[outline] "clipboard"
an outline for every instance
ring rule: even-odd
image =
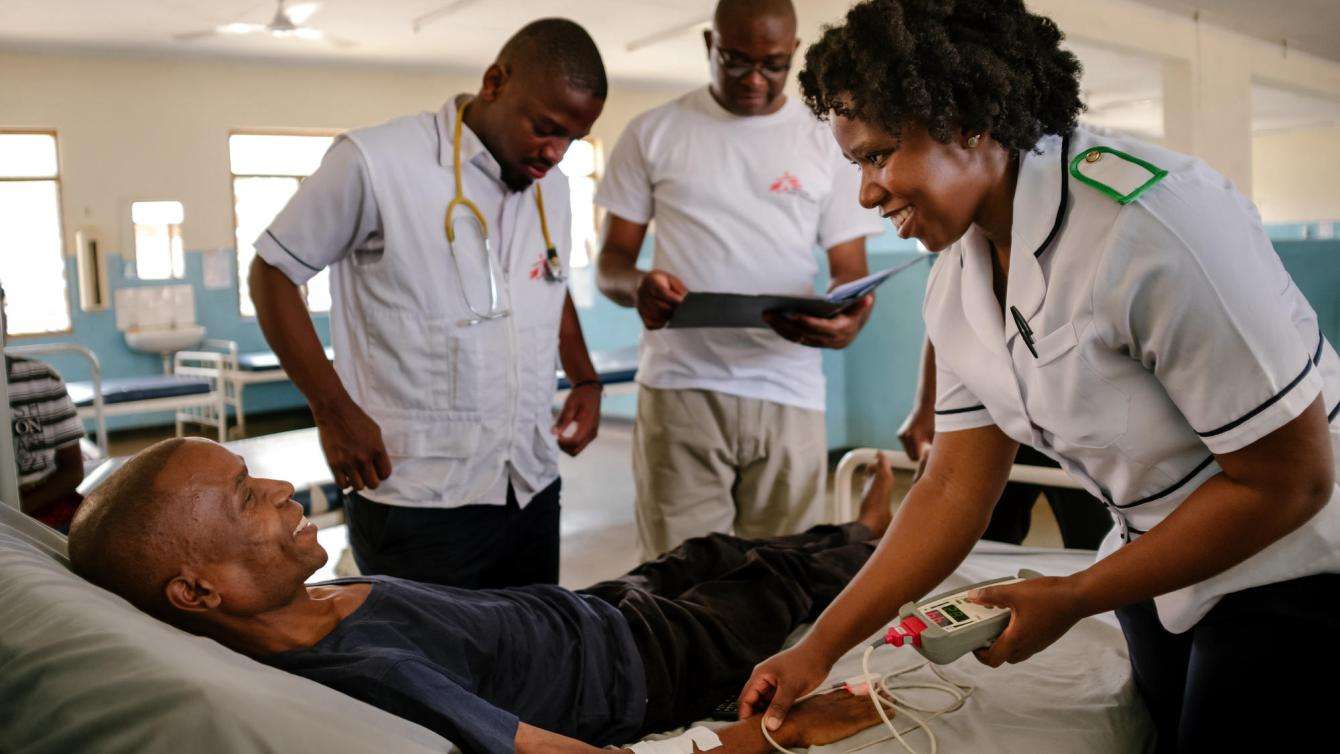
[[[767,312],[797,313],[822,318],[832,318],[853,306],[887,280],[929,258],[931,254],[924,254],[896,267],[884,270],[836,287],[825,296],[803,296],[776,294],[747,294],[716,292],[689,292],[666,325],[670,328],[767,328],[762,316]]]

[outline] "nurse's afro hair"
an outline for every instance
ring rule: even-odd
[[[570,20],[556,17],[536,20],[522,27],[505,43],[498,56],[497,62],[504,65],[517,65],[538,70],[551,70],[561,75],[568,84],[577,90],[589,93],[599,99],[606,99],[608,94],[608,82],[602,58],[594,41],[582,26]]]
[[[1069,133],[1084,105],[1080,98],[1080,63],[1074,55],[1058,46],[1064,36],[1052,20],[1028,12],[1021,0],[864,0],[849,10],[842,25],[824,27],[820,40],[808,48],[799,81],[806,105],[821,119],[834,113],[878,126],[897,138],[907,122],[921,123],[937,141],[948,143],[962,135],[986,132],[1007,150],[1033,149],[1043,135]]]

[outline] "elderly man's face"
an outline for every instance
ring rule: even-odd
[[[252,615],[285,604],[310,574],[326,563],[327,554],[317,541],[316,527],[305,519],[300,504],[292,499],[294,488],[287,482],[251,477],[242,459],[219,444],[195,440],[175,454],[158,479],[158,484],[175,491],[170,530],[186,544],[187,562],[182,565],[209,583],[222,599],[218,609],[234,615]]]

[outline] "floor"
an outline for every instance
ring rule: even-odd
[[[563,481],[561,584],[576,588],[620,575],[638,563],[633,507],[634,492],[631,465],[631,424],[620,420],[605,420],[597,440],[577,458],[561,457],[560,468]],[[247,417],[249,434],[254,436],[311,426],[310,414],[304,410]],[[169,427],[115,433],[110,440],[112,455],[129,455],[171,434]],[[1035,505],[1031,530],[1024,544],[1039,546],[1060,546],[1059,530],[1047,504]],[[332,558],[312,579],[333,578],[339,556],[348,543],[344,525],[323,528],[318,537]],[[893,498],[901,499],[910,484],[910,475],[899,472]]]

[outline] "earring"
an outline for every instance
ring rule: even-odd
[[[977,147],[981,138],[981,134],[976,134],[978,135],[973,135],[968,138],[966,143],[968,149],[973,149]]]

